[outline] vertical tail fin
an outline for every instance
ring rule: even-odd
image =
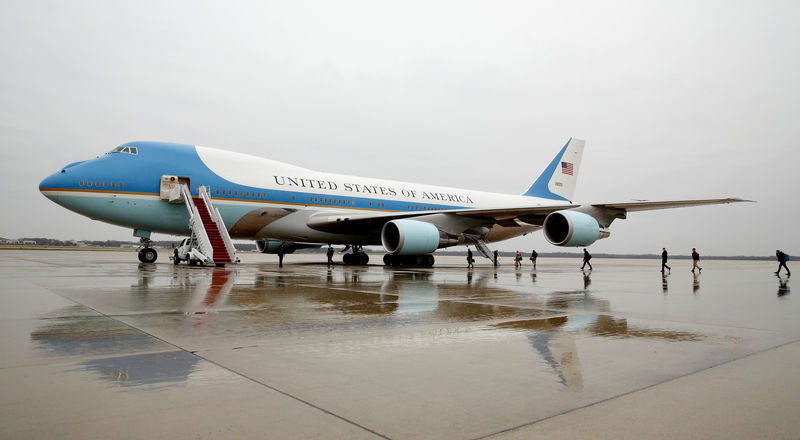
[[[548,199],[571,201],[573,196],[576,184],[585,142],[584,140],[570,138],[561,150],[531,186],[523,195]]]

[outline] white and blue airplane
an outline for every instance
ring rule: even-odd
[[[481,253],[491,259],[492,255],[486,244],[524,235],[542,229],[547,240],[555,246],[587,246],[609,235],[609,227],[615,219],[626,218],[628,212],[738,202],[745,200],[734,198],[668,201],[642,201],[606,204],[576,204],[572,202],[585,141],[571,138],[528,189],[519,196],[321,172],[250,155],[193,145],[157,142],[128,142],[97,158],[73,163],[44,179],[38,186],[43,195],[63,207],[96,220],[133,229],[144,245],[138,257],[145,262],[155,261],[157,255],[150,245],[150,232],[190,236],[190,213],[181,203],[169,203],[165,186],[179,181],[193,197],[205,190],[224,221],[225,228],[233,238],[255,240],[259,251],[267,253],[290,253],[299,248],[334,244],[350,246],[354,253],[345,255],[345,264],[366,264],[368,260],[361,246],[381,244],[387,253],[383,261],[389,265],[432,265],[434,250],[457,245],[475,245]]]

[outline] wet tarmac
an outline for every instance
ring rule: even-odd
[[[396,269],[377,265],[353,267],[319,265],[325,256],[290,255],[281,269],[274,255],[242,254],[243,264],[227,268],[175,267],[168,261],[140,265],[132,252],[0,250],[0,386],[3,390],[0,411],[3,438],[92,438],[122,436],[129,438],[479,438],[507,434],[565,414],[800,340],[800,303],[793,298],[790,279],[775,277],[773,262],[704,261],[702,274],[692,275],[689,261],[674,260],[672,273],[662,278],[659,260],[595,260],[592,272],[579,271],[579,261],[540,258],[538,268],[480,265],[468,272],[459,257],[439,257],[433,269]]]

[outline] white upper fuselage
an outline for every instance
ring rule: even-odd
[[[429,185],[316,171],[264,158],[212,148],[196,146],[198,156],[210,170],[224,179],[241,185],[268,190],[292,192],[299,194],[312,194],[322,198],[336,198],[342,200],[335,207],[386,212],[386,201],[405,203],[405,207],[392,203],[392,211],[411,211],[471,208],[491,209],[512,206],[542,206],[548,204],[556,204],[552,200]],[[329,203],[321,203],[301,197],[295,200],[306,207],[330,207]],[[367,205],[352,203],[354,197],[368,200]]]

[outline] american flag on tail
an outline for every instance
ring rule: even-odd
[[[572,175],[573,175],[573,164],[568,162],[561,162],[561,170],[563,174]]]

